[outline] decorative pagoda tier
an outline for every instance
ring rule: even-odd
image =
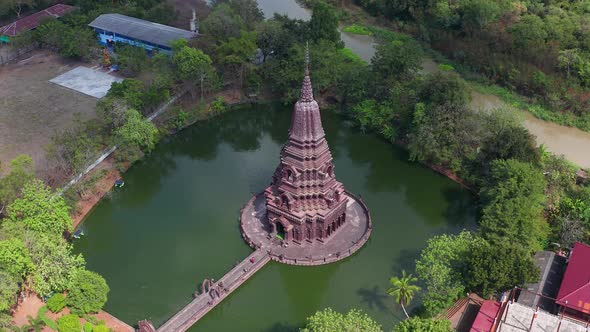
[[[306,53],[306,67],[300,100],[296,102],[288,140],[282,149],[280,163],[273,176],[271,185],[265,190],[267,213],[267,217],[272,227],[273,234],[277,235],[288,242],[301,243],[306,240],[312,242],[316,239],[322,241],[332,236],[346,221],[346,208],[348,200],[344,187],[335,177],[333,160],[321,122],[319,105],[314,99],[311,81],[309,74],[309,55]]]

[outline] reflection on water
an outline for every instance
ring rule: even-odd
[[[76,250],[85,253],[89,268],[104,275],[111,288],[106,310],[131,324],[149,317],[158,325],[187,303],[200,282],[207,277],[217,279],[251,251],[240,237],[237,218],[239,210],[252,194],[266,188],[277,164],[282,144],[286,141],[293,107],[275,107],[253,106],[190,127],[175,136],[164,139],[146,159],[133,166],[125,175],[126,186],[100,203],[84,222],[87,235],[75,241]],[[191,331],[215,332],[235,331],[237,320],[242,331],[288,331],[301,325],[306,317],[327,306],[343,312],[355,307],[365,310],[388,330],[404,315],[385,294],[389,278],[403,269],[412,270],[421,249],[433,234],[457,232],[464,228],[474,228],[475,212],[474,198],[457,184],[415,163],[409,162],[407,153],[374,135],[365,135],[349,125],[335,112],[323,112],[322,117],[328,141],[333,151],[337,175],[350,191],[361,195],[370,208],[375,229],[367,245],[350,258],[331,265],[309,268],[270,263],[197,324]]]

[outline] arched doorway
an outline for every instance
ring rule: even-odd
[[[277,222],[276,225],[276,231],[277,229],[276,237],[282,240],[284,240],[286,237],[286,232],[284,227],[281,222]]]

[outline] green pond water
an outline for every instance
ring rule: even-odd
[[[141,319],[150,318],[157,327],[191,300],[194,292],[205,278],[219,278],[235,264],[252,251],[240,237],[238,225],[239,210],[253,194],[263,190],[268,184],[278,161],[281,146],[286,141],[293,107],[267,105],[247,107],[195,125],[161,142],[153,153],[132,167],[124,176],[126,186],[113,191],[96,207],[83,224],[86,236],[75,242],[76,250],[84,254],[90,268],[105,276],[111,289],[105,310],[134,326]],[[363,309],[388,330],[402,318],[403,312],[386,294],[389,278],[403,269],[414,271],[414,261],[430,236],[474,228],[475,212],[474,198],[457,184],[417,164],[408,162],[407,153],[372,134],[363,134],[334,112],[323,111],[323,122],[336,164],[336,174],[349,190],[362,196],[371,210],[374,226],[372,237],[365,247],[351,257],[334,264],[318,267],[294,267],[271,262],[193,327],[190,331],[294,331],[304,323],[305,317],[326,306],[343,312],[353,307]]]

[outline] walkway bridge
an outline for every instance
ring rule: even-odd
[[[156,330],[149,321],[140,321],[139,326],[139,332],[183,332],[187,330],[230,294],[270,261],[270,257],[266,251],[262,249],[257,249],[227,273],[218,281],[206,279],[201,286],[201,293],[196,295],[193,301],[182,309]]]

